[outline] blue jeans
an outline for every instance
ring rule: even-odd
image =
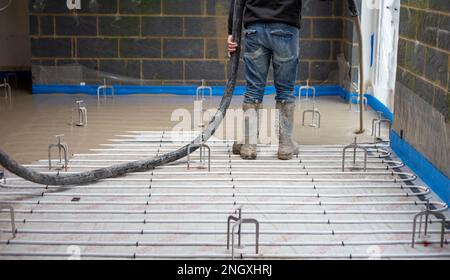
[[[245,72],[247,83],[247,91],[245,95],[244,103],[251,104],[262,103],[270,65],[272,62],[274,73],[274,82],[276,90],[276,99],[278,102],[289,103],[295,102],[294,88],[297,75],[299,59],[299,28],[282,23],[255,23],[248,26],[245,32],[245,52],[244,56],[245,66]]]

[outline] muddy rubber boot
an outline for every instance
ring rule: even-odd
[[[277,108],[279,111],[279,143],[278,158],[281,160],[291,160],[294,156],[299,154],[299,148],[297,143],[293,139],[294,119],[294,115],[296,104],[294,103],[285,103],[277,102]]]
[[[244,139],[243,144],[237,143],[233,144],[233,154],[240,155],[242,159],[248,160],[252,160],[256,159],[257,155],[257,145],[259,134],[259,111],[262,107],[262,104],[243,104],[244,118]]]
[[[236,141],[233,145],[232,152],[235,155],[240,155],[242,146],[244,144],[238,144]]]

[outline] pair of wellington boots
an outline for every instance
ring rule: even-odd
[[[258,143],[260,125],[259,120],[259,112],[262,108],[262,104],[243,104],[244,116],[244,140],[242,144],[236,142],[233,146],[233,154],[240,155],[243,160],[255,160],[257,157],[257,141]],[[298,146],[296,142],[292,138],[294,122],[295,103],[287,103],[277,102],[277,110],[279,110],[279,141],[278,158],[281,160],[290,160],[299,153]]]

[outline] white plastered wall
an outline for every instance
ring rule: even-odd
[[[366,84],[372,87],[368,90],[372,94],[393,112],[394,106],[395,83],[397,64],[398,38],[400,5],[400,0],[369,0],[363,1],[362,10],[362,26],[364,41],[364,56],[366,63],[365,70]],[[374,43],[372,44],[372,33],[374,36]],[[373,60],[371,59],[372,53],[372,46],[373,44]]]

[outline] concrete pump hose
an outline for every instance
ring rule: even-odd
[[[7,0],[7,1],[4,5],[0,7],[0,12],[2,12],[9,8],[12,2],[12,0]]]
[[[151,159],[132,162],[127,163],[76,174],[66,174],[50,175],[37,172],[29,169],[21,165],[9,157],[4,151],[0,149],[0,165],[12,173],[28,181],[44,185],[62,186],[79,185],[91,183],[104,179],[123,176],[129,173],[147,171],[181,159],[188,155],[188,144],[178,150]],[[240,46],[238,50],[231,55],[230,77],[227,82],[225,92],[217,112],[203,133],[203,139],[207,140],[214,134],[224,118],[230,105],[234,93],[239,65],[240,51]],[[243,15],[246,0],[235,0],[233,24],[233,38],[239,47],[241,44],[241,39]],[[191,143],[196,144],[201,143],[202,136],[199,136]],[[196,149],[191,150],[193,153]]]

